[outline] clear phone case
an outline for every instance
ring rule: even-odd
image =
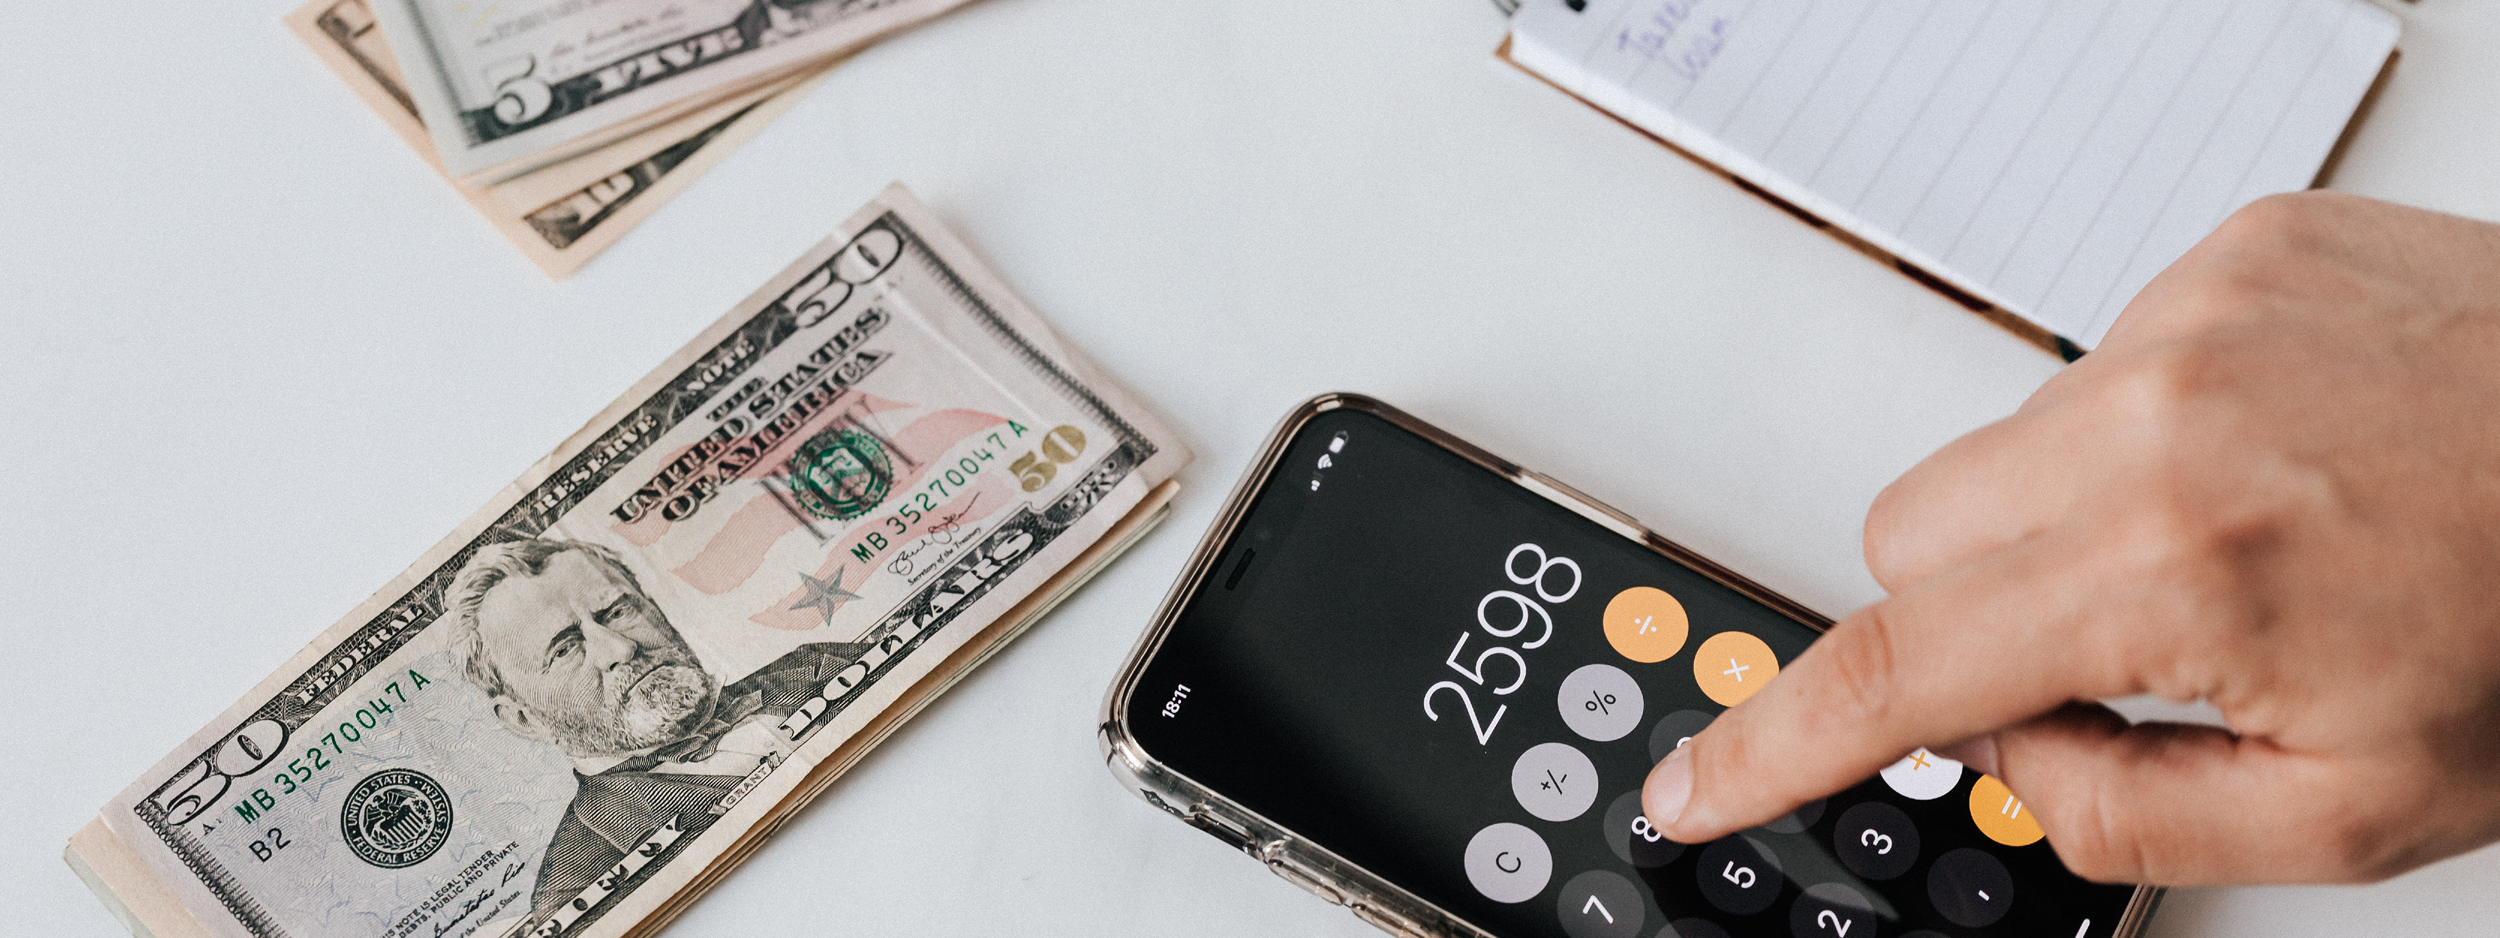
[[[1111,775],[1150,804],[1244,852],[1284,878],[1392,935],[1496,938],[1490,932],[1431,903],[1162,764],[1142,748],[1128,723],[1129,704],[1139,681],[1182,611],[1208,580],[1219,558],[1304,423],[1339,408],[1370,414],[1417,435],[1532,492],[1820,632],[1832,621],[1644,528],[1636,520],[1545,475],[1512,463],[1376,399],[1353,393],[1329,393],[1302,402],[1281,421],[1232,492],[1105,696],[1097,738]],[[2115,932],[2115,938],[2135,938],[2158,901],[2160,889],[2138,886]]]

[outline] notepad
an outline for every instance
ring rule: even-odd
[[[1504,54],[1519,66],[1897,263],[1905,271],[1984,311],[2010,313],[2074,350],[2096,346],[2135,292],[2238,208],[2262,196],[2312,187],[2394,54],[2400,24],[2390,12],[2357,0],[1526,0],[1514,18]]]

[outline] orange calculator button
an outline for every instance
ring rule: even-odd
[[[2042,839],[2044,832],[2022,801],[2000,780],[1991,775],[1982,775],[1973,786],[1969,802],[1970,814],[1980,831],[1995,842],[2014,847],[2026,846]]]
[[[1697,650],[1694,661],[1695,679],[1701,690],[1712,700],[1724,706],[1732,707],[1749,698],[1767,684],[1778,673],[1779,664],[1771,649],[1759,638],[1744,632],[1730,631],[1717,634],[1704,641]]]
[[[1637,586],[1621,591],[1611,599],[1603,614],[1603,630],[1611,646],[1626,658],[1639,663],[1658,663],[1676,654],[1688,639],[1689,623],[1685,610],[1671,594],[1653,587]]]

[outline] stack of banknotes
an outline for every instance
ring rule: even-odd
[[[798,100],[827,69],[870,42],[958,7],[967,0],[536,0],[524,3],[484,3],[473,0],[314,0],[286,17],[295,34],[541,270],[558,279],[581,267]]]
[[[129,786],[71,839],[68,862],[141,938],[535,938],[652,934],[886,735],[1119,554],[1164,514],[1188,450],[1137,401],[1063,339],[898,185],[639,382],[406,570]]]

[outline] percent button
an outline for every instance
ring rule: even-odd
[[[1609,742],[1626,736],[1639,726],[1644,710],[1644,699],[1639,685],[1623,670],[1608,664],[1590,664],[1571,672],[1561,683],[1557,702],[1562,719],[1577,734],[1592,741]]]

